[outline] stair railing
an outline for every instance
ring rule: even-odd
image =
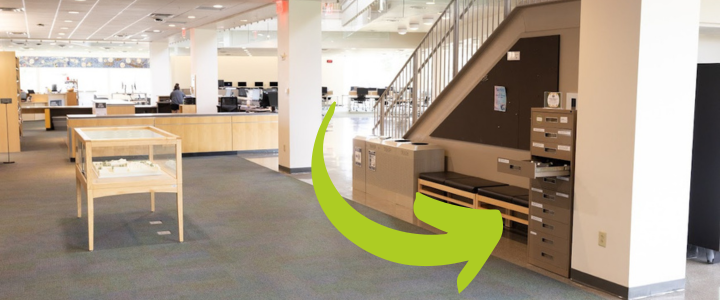
[[[375,135],[399,137],[403,136],[472,57],[515,7],[530,4],[559,1],[560,0],[453,0],[445,8],[426,35],[374,106],[374,126],[373,131]]]

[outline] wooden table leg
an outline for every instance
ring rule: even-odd
[[[183,242],[184,240],[183,219],[183,195],[182,188],[179,184],[177,192],[177,200],[178,222],[178,230],[179,242]]]
[[[89,251],[93,251],[94,249],[94,201],[91,189],[87,191],[88,213],[88,235]]]
[[[82,217],[82,208],[81,210],[82,202],[81,184],[80,182],[77,178],[76,180],[77,208],[77,217],[80,218]]]
[[[155,210],[155,192],[153,191],[150,192],[151,196],[151,211],[154,212]]]

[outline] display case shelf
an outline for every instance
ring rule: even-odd
[[[155,211],[155,192],[175,193],[177,197],[178,225],[178,241],[183,242],[183,225],[181,139],[177,136],[151,126],[142,127],[107,127],[75,128],[73,133],[77,155],[76,163],[77,197],[78,218],[82,217],[82,192],[86,193],[88,206],[88,243],[90,252],[94,249],[94,198],[126,194],[151,193],[151,211]],[[98,166],[117,168],[121,168],[122,172],[105,178],[98,170]],[[156,173],[148,174],[147,170],[155,169]],[[145,165],[139,168],[134,164],[139,163]]]

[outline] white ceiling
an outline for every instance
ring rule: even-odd
[[[90,40],[131,41],[135,39],[139,41],[152,41],[162,39],[180,32],[183,27],[189,28],[202,26],[275,2],[271,0],[101,0],[0,0],[0,7],[25,8],[25,12],[0,12],[0,38],[22,38],[56,40]],[[154,13],[169,14],[173,16],[158,22],[148,16]],[[29,36],[12,36],[6,32],[27,32]],[[221,9],[212,8],[215,5],[222,5]],[[194,15],[194,19],[188,18]],[[127,35],[122,37],[116,35]]]

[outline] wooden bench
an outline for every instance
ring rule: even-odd
[[[506,226],[510,226],[510,222],[515,222],[527,225],[529,212],[528,203],[528,190],[506,184],[452,172],[436,172],[432,173],[421,173],[418,182],[418,192],[441,201],[474,209],[497,209],[501,211],[501,215],[506,221]]]

